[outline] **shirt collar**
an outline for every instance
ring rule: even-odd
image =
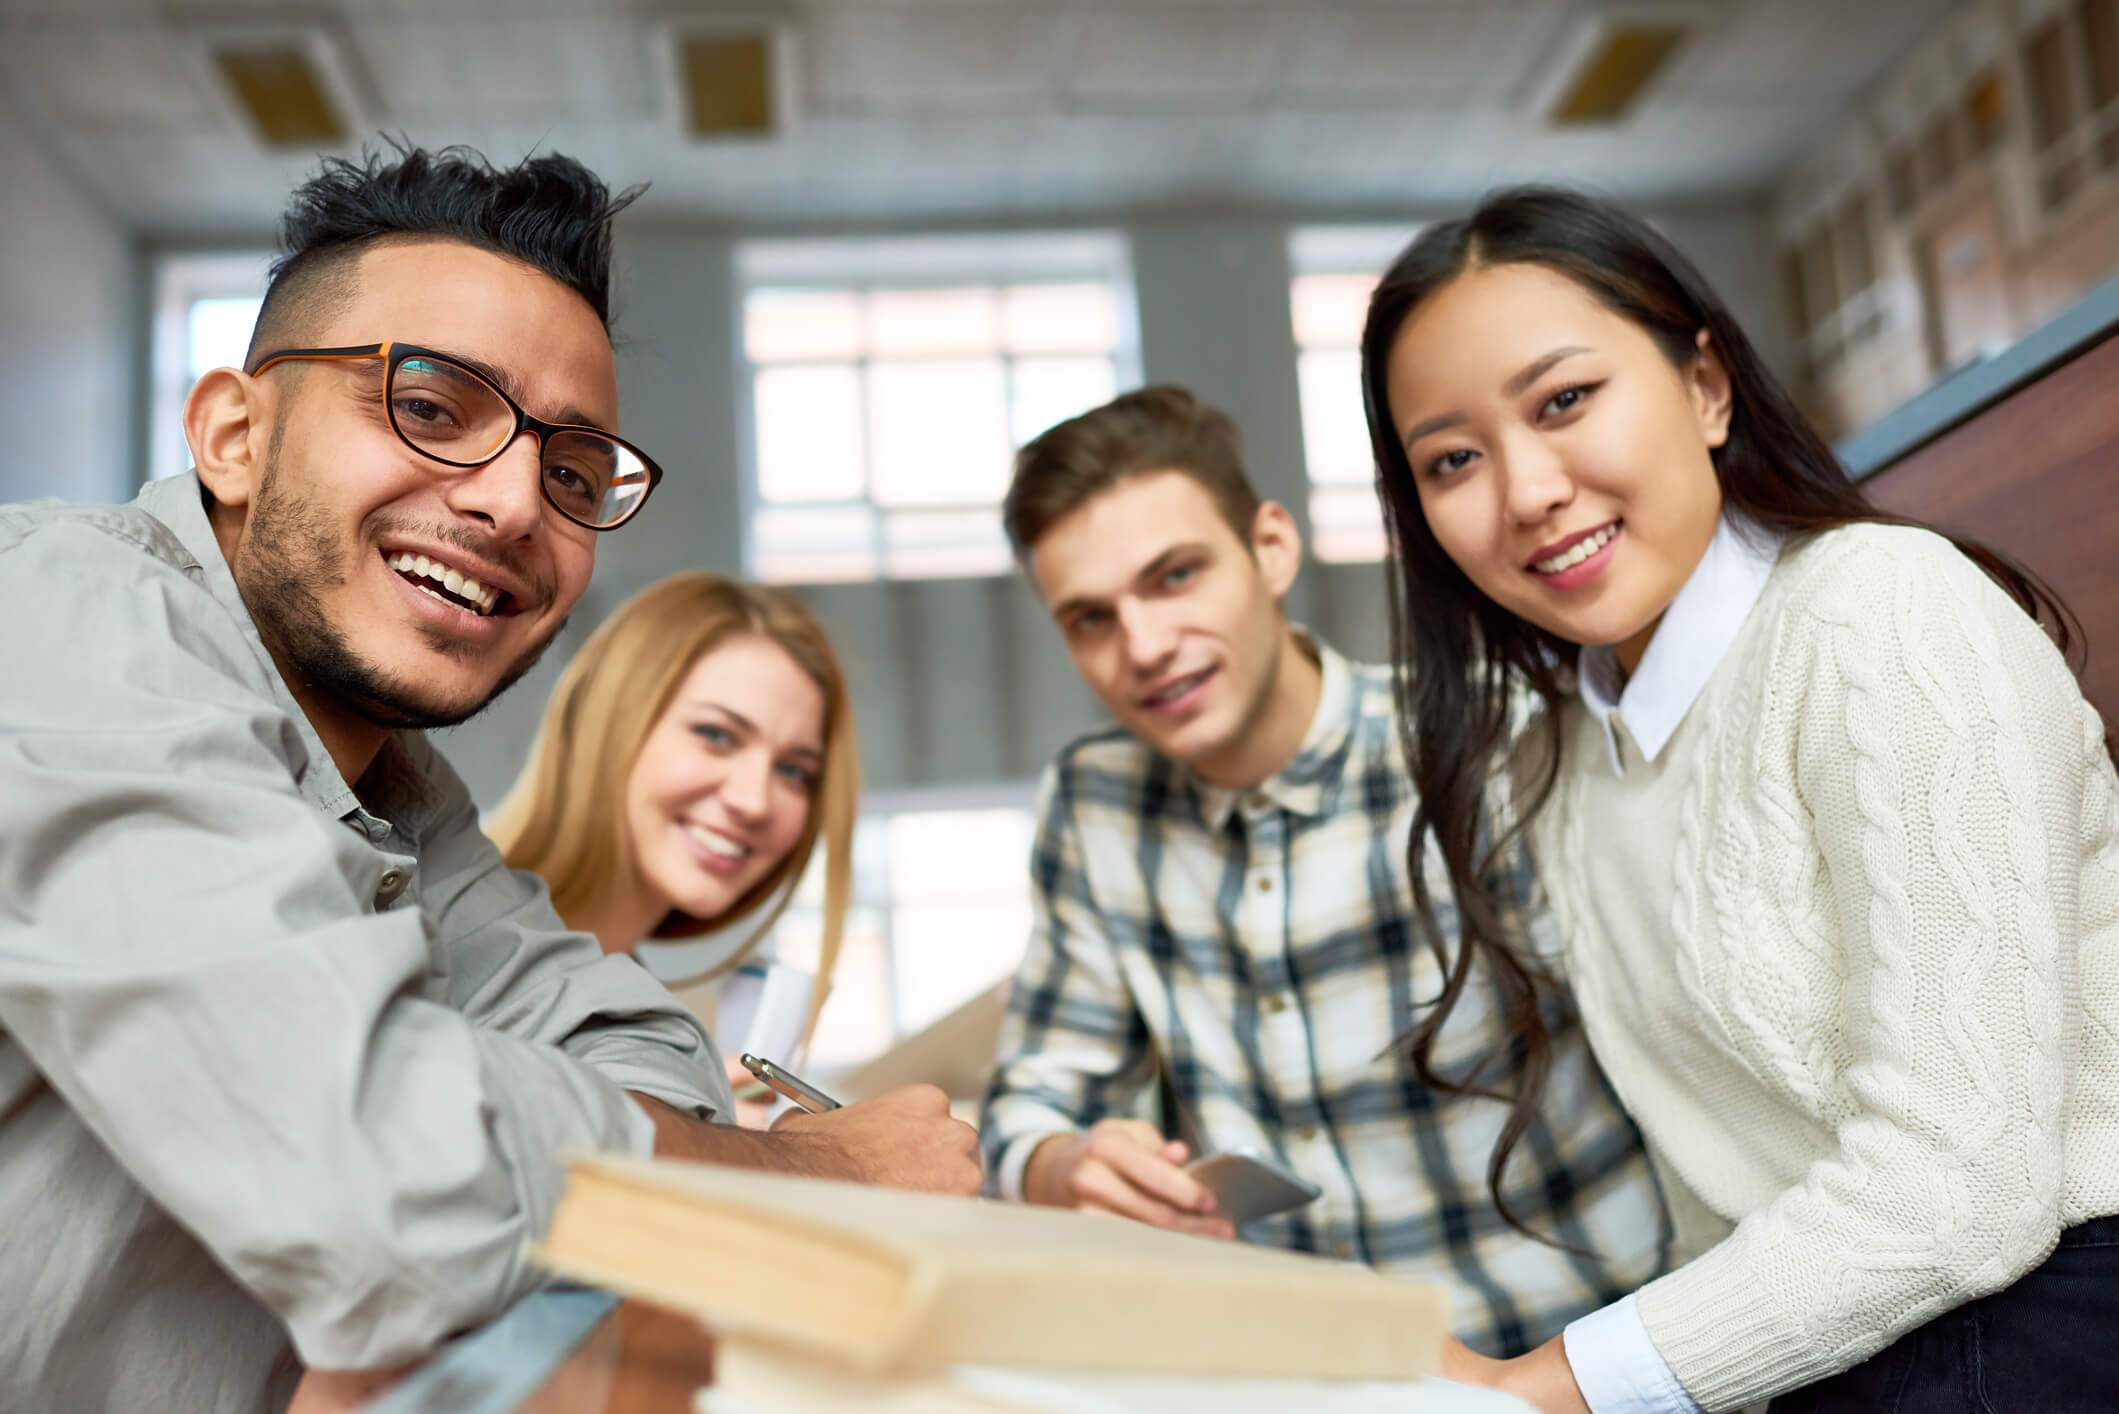
[[[1578,691],[1585,706],[1601,726],[1614,774],[1624,774],[1616,725],[1621,725],[1646,760],[1655,761],[1724,657],[1765,586],[1778,557],[1780,537],[1725,514],[1699,564],[1665,612],[1630,680],[1623,677],[1612,649],[1601,645],[1583,648],[1578,661]]]
[[[1270,805],[1300,816],[1314,817],[1330,810],[1354,737],[1354,717],[1359,704],[1350,666],[1342,655],[1304,628],[1295,629],[1299,646],[1315,654],[1321,673],[1320,695],[1309,727],[1293,758],[1277,773],[1256,785],[1239,790],[1211,785],[1195,777],[1202,819],[1216,832],[1225,829],[1230,816],[1241,808],[1260,809]]]
[[[360,801],[336,768],[335,762],[297,701],[293,697],[263,641],[229,569],[205,509],[203,489],[195,472],[147,483],[134,503],[170,530],[189,554],[207,590],[238,624],[264,669],[276,703],[285,711],[307,751],[307,763],[298,782],[302,796],[320,810],[337,819],[360,807]]]

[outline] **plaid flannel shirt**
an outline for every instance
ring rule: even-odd
[[[1546,1003],[1555,1056],[1544,1112],[1512,1156],[1504,1189],[1521,1219],[1575,1251],[1531,1240],[1500,1219],[1484,1177],[1507,1107],[1490,1099],[1441,1094],[1419,1083],[1399,1039],[1439,990],[1439,969],[1414,914],[1405,849],[1416,804],[1396,727],[1388,668],[1351,663],[1319,643],[1324,690],[1307,738],[1284,771],[1248,792],[1217,789],[1118,730],[1091,736],[1066,749],[1044,780],[1033,860],[1037,925],[1014,985],[980,1129],[992,1190],[1020,1199],[1025,1165],[1039,1141],[1134,1109],[1165,1067],[1189,1138],[1215,1152],[1248,1147],[1276,1159],[1324,1190],[1317,1203],[1245,1226],[1244,1239],[1361,1262],[1451,1289],[1456,1333],[1486,1354],[1516,1355],[1659,1274],[1668,1263],[1668,1225],[1639,1137],[1598,1070],[1564,998]],[[1477,971],[1444,1031],[1436,1059],[1450,1074],[1465,1071],[1504,1040],[1493,986]],[[1518,923],[1534,923],[1529,863],[1519,854],[1509,865]],[[1434,861],[1428,884],[1448,915],[1449,880]]]

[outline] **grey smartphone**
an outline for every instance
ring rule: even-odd
[[[1249,1150],[1238,1150],[1200,1157],[1184,1165],[1184,1171],[1216,1197],[1216,1214],[1238,1225],[1309,1204],[1322,1195],[1319,1187]]]
[[[842,1108],[841,1103],[773,1062],[744,1052],[739,1059],[760,1081],[809,1113],[818,1113]]]

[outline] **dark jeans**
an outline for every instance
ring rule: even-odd
[[[2119,1409],[2119,1216],[2098,1218],[2065,1230],[2050,1258],[2009,1287],[1947,1313],[1914,1330],[1858,1366],[1772,1401],[1767,1414],[2106,1414]]]

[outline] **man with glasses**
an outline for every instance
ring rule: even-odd
[[[661,472],[622,437],[607,316],[610,219],[625,203],[574,161],[547,155],[502,172],[457,150],[334,163],[296,193],[246,366],[206,374],[184,409],[195,473],[149,486],[130,507],[2,506],[0,510],[0,1089],[0,1278],[12,1315],[0,1324],[0,1410],[283,1409],[301,1374],[398,1366],[500,1309],[536,1279],[523,1251],[551,1214],[566,1148],[628,1149],[963,1193],[978,1185],[974,1140],[935,1091],[911,1090],[758,1135],[709,1122],[732,1108],[714,1048],[698,1025],[637,965],[562,927],[539,883],[504,869],[464,788],[420,730],[465,721],[536,662],[586,588],[600,535],[643,513]]]

